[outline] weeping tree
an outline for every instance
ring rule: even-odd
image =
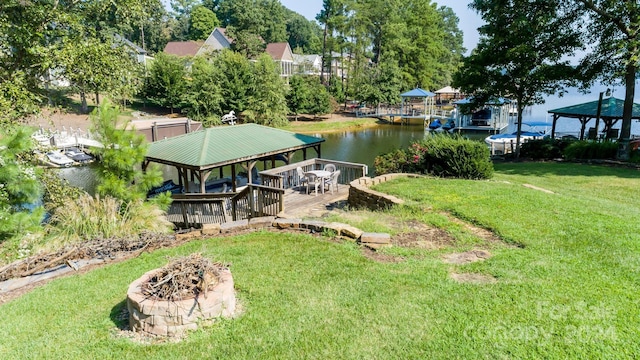
[[[563,7],[561,0],[474,0],[470,6],[477,10],[486,24],[480,28],[480,42],[472,55],[464,59],[464,64],[454,77],[454,86],[460,87],[463,93],[473,94],[478,104],[499,96],[509,97],[516,100],[518,113],[517,122],[516,157],[519,156],[522,119],[522,110],[527,106],[544,103],[543,95],[557,93],[562,95],[566,87],[574,84],[578,77],[575,69],[566,58],[573,55],[582,46],[580,29],[575,26],[577,14]]]

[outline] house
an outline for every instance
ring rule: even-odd
[[[198,41],[173,41],[167,43],[163,51],[164,53],[174,55],[179,57],[188,56],[196,56],[199,52],[204,42]]]
[[[233,39],[230,39],[226,34],[226,28],[222,28],[216,27],[208,37],[205,41],[202,47],[206,51],[219,51],[225,49],[230,48],[232,43],[233,43]]]
[[[309,55],[301,55],[293,54],[294,62],[294,72],[298,74],[309,75],[319,75],[321,70],[322,63],[322,59],[320,55],[315,54]]]
[[[280,43],[273,43],[267,44],[265,52],[269,54],[276,63],[280,65],[281,76],[285,78],[291,76],[294,72],[294,60],[293,53],[288,43],[289,42],[282,42]]]
[[[234,40],[226,36],[226,28],[215,28],[205,41],[175,41],[167,43],[164,49],[164,53],[175,55],[180,57],[187,56],[194,57],[225,49],[230,48]],[[287,42],[267,44],[266,51],[279,66],[282,77],[290,77],[294,72],[294,61],[293,54],[289,45]]]
[[[185,56],[190,56],[192,57],[206,54],[215,51],[219,51],[223,49],[230,48],[233,40],[227,37],[225,28],[215,28],[207,38],[205,41],[174,41],[167,43],[163,52],[169,54],[175,55],[180,57]]]
[[[118,34],[114,34],[114,40],[115,44],[119,45],[124,47],[129,55],[136,59],[138,63],[146,66],[147,62],[153,59],[152,57],[148,56],[148,52],[144,49],[137,45],[131,41]]]

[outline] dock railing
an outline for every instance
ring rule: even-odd
[[[262,184],[274,188],[285,189],[291,189],[301,186],[300,179],[296,169],[300,166],[304,172],[323,169],[326,164],[332,164],[336,166],[336,169],[341,171],[338,181],[341,184],[348,184],[352,181],[368,174],[368,165],[355,163],[318,158],[314,158],[267,170],[260,172]]]

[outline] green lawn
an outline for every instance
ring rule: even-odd
[[[526,163],[497,165],[495,178],[489,181],[474,181],[431,179],[401,179],[376,187],[407,200],[407,205],[383,216],[418,220],[443,227],[462,242],[444,251],[392,248],[387,254],[404,256],[404,262],[384,263],[367,259],[355,245],[302,234],[259,232],[242,236],[195,241],[178,248],[159,251],[82,275],[59,279],[0,307],[0,314],[5,320],[0,327],[0,359],[23,358],[169,359],[184,358],[279,359],[320,358],[324,359],[531,358],[635,358],[640,352],[640,222],[640,197],[638,190],[640,171],[583,165]],[[244,313],[237,319],[222,321],[193,333],[183,342],[145,345],[117,336],[117,317],[124,304],[128,284],[148,270],[167,264],[169,257],[197,252],[230,264]],[[482,246],[440,214],[445,211],[495,231],[509,244],[487,246],[494,256],[487,261],[465,265],[444,264],[441,254]],[[450,272],[488,274],[498,279],[494,284],[457,283],[450,278]],[[369,219],[358,222],[365,228],[378,229],[386,227]],[[522,186],[526,183],[555,192],[552,194]]]
[[[336,121],[328,121],[324,120],[310,121],[290,121],[287,126],[286,126],[281,129],[302,133],[327,133],[371,127],[378,125],[380,120],[373,118],[360,118],[346,119],[347,118]],[[335,115],[326,115],[330,117]]]

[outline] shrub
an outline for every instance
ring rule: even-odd
[[[452,137],[445,135],[436,135],[419,142],[415,142],[406,150],[398,150],[376,157],[374,164],[377,174],[400,172],[428,173],[437,176],[470,179],[481,179],[490,178],[493,173],[493,163],[491,162],[488,148],[479,142],[457,137]]]
[[[490,157],[489,149],[483,143],[463,138],[458,136],[454,137],[446,135],[436,135],[428,138],[422,141],[422,147],[427,150],[424,155],[424,168],[427,173],[437,176],[461,178],[466,179],[486,179],[492,177],[494,169]]]
[[[163,217],[163,211],[156,205],[139,199],[125,203],[121,200],[111,197],[101,197],[97,195],[93,197],[87,194],[83,194],[74,202],[70,202],[65,206],[56,208],[47,227],[49,233],[54,240],[48,245],[52,246],[99,238],[124,237],[137,235],[143,232],[165,233],[172,229],[172,224]]]
[[[562,157],[564,149],[576,140],[553,139],[545,138],[546,139],[534,140],[530,140],[522,144],[520,154],[523,157],[537,160],[540,159],[554,159]]]
[[[612,142],[576,141],[571,144],[564,150],[563,154],[566,159],[571,160],[580,159],[584,160],[593,159],[612,159],[616,157],[618,145],[616,142]]]
[[[375,158],[374,163],[375,173],[378,175],[393,173],[410,172],[409,168],[408,170],[409,164],[408,155],[406,151],[400,149],[396,149],[386,154],[380,155]]]

